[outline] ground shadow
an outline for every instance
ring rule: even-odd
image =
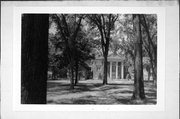
[[[80,82],[75,86],[73,90],[70,90],[70,83],[67,81],[60,81],[56,82],[48,82],[47,89],[47,103],[50,104],[128,104],[132,104],[131,97],[131,96],[133,93],[133,83],[125,83],[127,82],[122,83],[122,84],[118,82],[117,84],[115,83],[110,83],[106,85],[104,85],[101,83],[97,83],[93,81],[89,82],[84,81]],[[146,84],[145,82],[145,92],[147,99],[146,104],[156,104],[156,89],[152,84],[147,82]]]

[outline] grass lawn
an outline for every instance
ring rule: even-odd
[[[131,101],[132,94],[133,90],[133,81],[125,80],[112,80],[108,82],[108,85],[102,85],[102,80],[85,80],[81,81],[76,85],[74,90],[70,90],[70,81],[66,80],[49,80],[47,83],[47,104],[123,104],[127,105],[128,104],[132,104]],[[143,104],[147,104],[149,105],[156,104],[156,89],[153,83],[151,82],[145,82],[145,89],[146,99]]]

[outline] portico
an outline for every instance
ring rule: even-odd
[[[123,79],[124,77],[124,65],[123,61],[108,61],[108,78],[111,79]]]
[[[112,79],[124,79],[124,57],[122,56],[120,56],[116,54],[110,54],[107,59],[108,60],[107,67],[107,78],[111,80]],[[104,58],[102,57],[98,57],[93,61],[93,65],[92,69],[93,73],[93,78],[96,79],[100,79],[100,76],[101,78],[104,74],[103,75],[104,71],[103,73],[104,66],[103,68],[104,63],[102,62],[104,62]]]

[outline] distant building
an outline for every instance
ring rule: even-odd
[[[107,67],[108,67],[107,71],[108,79],[123,79],[125,78],[124,73],[124,60],[125,60],[124,56],[122,56],[115,54],[113,54],[113,53],[109,55],[107,59],[108,61]],[[102,56],[98,57],[96,57],[95,60],[92,60],[91,69],[93,73],[93,79],[101,79],[103,78],[104,64],[104,57]]]
[[[122,55],[115,54],[111,53],[113,54],[108,55],[107,61],[108,59],[107,70],[107,76],[108,80],[117,79],[134,79],[134,68],[131,66],[126,66],[125,63],[125,57]],[[104,57],[102,56],[98,56],[100,57],[97,57],[93,60],[91,62],[91,70],[93,75],[93,79],[103,79],[104,72]],[[143,69],[143,76],[144,80],[152,80],[151,72],[147,68],[147,66],[146,65]],[[143,63],[148,64],[145,62],[147,62],[150,60],[146,57],[143,58]]]

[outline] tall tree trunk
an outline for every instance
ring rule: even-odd
[[[71,80],[70,89],[74,89],[74,74],[73,65],[71,63],[71,77],[70,82]]]
[[[150,59],[151,64],[152,72],[153,81],[156,87],[157,77],[157,72],[156,67],[157,69],[156,64],[157,63],[153,62],[153,58],[151,56]]]
[[[150,72],[150,68],[149,65],[147,69],[148,75],[148,81],[150,81],[150,74],[151,76]]]
[[[135,60],[134,64],[135,70],[134,85],[134,89],[133,96],[132,98],[136,100],[143,99],[145,98],[144,88],[143,77],[143,70],[142,55],[142,39],[141,32],[140,19],[140,15],[133,15],[133,19],[134,25],[133,23],[135,30],[136,34],[135,45]]]
[[[157,77],[156,73],[157,75],[156,68],[157,67],[153,67],[152,71],[153,81],[156,87],[157,83]]]
[[[149,27],[147,21],[145,17],[145,15],[141,15],[142,17],[142,19],[144,23],[144,27],[146,31],[148,37],[149,49],[147,50],[153,50],[150,52],[151,51],[148,52],[150,59],[152,68],[152,72],[153,80],[156,86],[157,78],[157,46],[153,43],[152,39],[154,39],[150,36]]]
[[[75,85],[77,85],[78,81],[78,71],[79,67],[77,62],[76,61],[76,65],[75,76],[76,74],[75,79]]]
[[[21,103],[24,104],[45,104],[46,102],[46,91],[47,71],[48,50],[48,37],[49,19],[49,15],[45,14],[23,14],[22,17],[22,43],[21,54],[22,52],[21,59]]]
[[[103,83],[104,85],[107,84],[107,52],[104,56],[104,72]]]

